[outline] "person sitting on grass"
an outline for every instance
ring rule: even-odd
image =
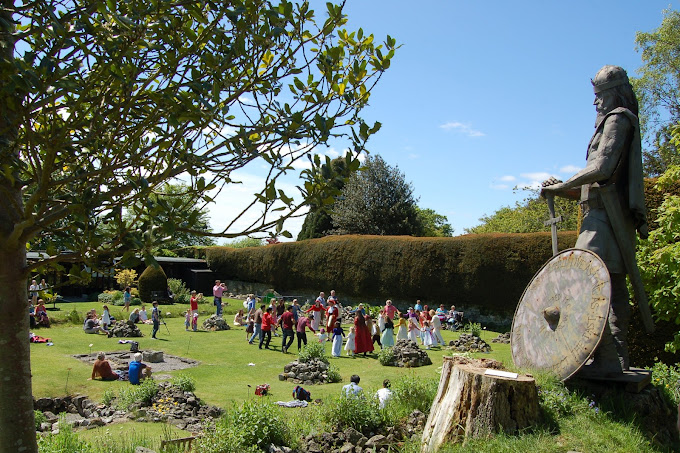
[[[350,380],[350,384],[348,384],[342,387],[342,396],[358,396],[362,394],[363,388],[358,385],[360,381],[360,377],[356,374],[351,376]]]
[[[145,324],[149,324],[152,322],[148,319],[148,315],[144,305],[143,304],[139,312],[140,323],[141,322]]]
[[[130,312],[129,321],[130,321],[136,324],[137,323],[141,322],[140,321],[139,309],[135,308],[131,314]]]
[[[90,311],[86,316],[86,318],[83,325],[83,329],[85,333],[90,334],[98,334],[101,330],[96,319],[96,315],[94,315]]]
[[[102,381],[109,381],[118,380],[120,376],[117,372],[112,370],[110,364],[107,360],[104,352],[99,352],[96,360],[93,366],[92,373],[91,377],[87,380],[94,380],[98,377],[100,377]]]
[[[151,378],[152,373],[151,371],[151,367],[143,363],[142,362],[143,354],[138,352],[134,354],[133,361],[130,362],[129,367],[128,376],[129,380],[132,385],[139,385],[141,379],[147,378]]]
[[[46,327],[50,328],[50,321],[48,316],[46,310],[43,299],[39,299],[38,304],[35,309],[35,314],[34,314],[37,325]]]

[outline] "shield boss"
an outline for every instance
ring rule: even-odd
[[[514,315],[511,336],[511,346],[513,361],[516,366],[552,371],[564,381],[582,367],[599,343],[607,321],[611,291],[609,274],[606,266],[596,254],[588,250],[567,249],[554,256],[537,272],[525,290]]]

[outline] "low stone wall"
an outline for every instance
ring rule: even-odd
[[[452,349],[458,352],[483,352],[487,353],[491,351],[491,348],[485,341],[478,337],[473,335],[464,333],[460,335],[459,339],[450,341],[449,344],[450,349]]]
[[[394,366],[405,367],[417,367],[431,365],[432,361],[424,350],[420,349],[417,344],[409,340],[398,340],[393,348],[394,358]]]

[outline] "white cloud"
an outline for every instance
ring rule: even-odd
[[[581,167],[573,165],[567,165],[565,166],[560,168],[559,171],[560,174],[573,174],[581,170]]]
[[[413,160],[421,158],[420,157],[420,155],[415,153],[410,153],[409,155],[408,153],[408,158]]]
[[[520,175],[522,178],[536,181],[537,180],[542,182],[543,181],[553,176],[552,174],[545,172],[530,172],[528,173],[521,173]]]
[[[510,189],[510,186],[506,184],[499,184],[491,183],[490,186],[491,189],[500,190],[506,190]]]
[[[469,137],[481,137],[486,135],[482,132],[472,128],[471,125],[458,122],[449,122],[438,126],[445,130],[453,130],[468,136]]]
[[[238,99],[240,103],[247,105],[252,106],[256,105],[254,99],[250,97],[244,95],[240,95]]]
[[[500,181],[508,182],[512,182],[516,180],[516,179],[514,176],[510,175],[506,175],[499,178]]]

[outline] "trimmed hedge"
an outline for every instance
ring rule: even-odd
[[[350,296],[373,298],[421,299],[430,303],[436,302],[453,303],[463,306],[474,306],[511,315],[524,289],[537,270],[551,257],[551,238],[549,233],[497,234],[469,235],[451,238],[418,238],[406,236],[375,236],[353,235],[334,236],[291,243],[283,243],[258,248],[236,249],[225,247],[212,247],[205,250],[210,269],[224,278],[252,282],[270,283],[279,291],[307,288],[327,289],[330,284]],[[559,233],[559,249],[574,247],[576,232]]]
[[[138,280],[138,284],[139,296],[143,303],[149,304],[156,300],[161,304],[171,302],[167,296],[167,290],[168,286],[167,281],[167,277],[161,266],[148,266],[141,274]],[[158,297],[154,299],[152,296],[152,292],[162,292],[166,297]]]

